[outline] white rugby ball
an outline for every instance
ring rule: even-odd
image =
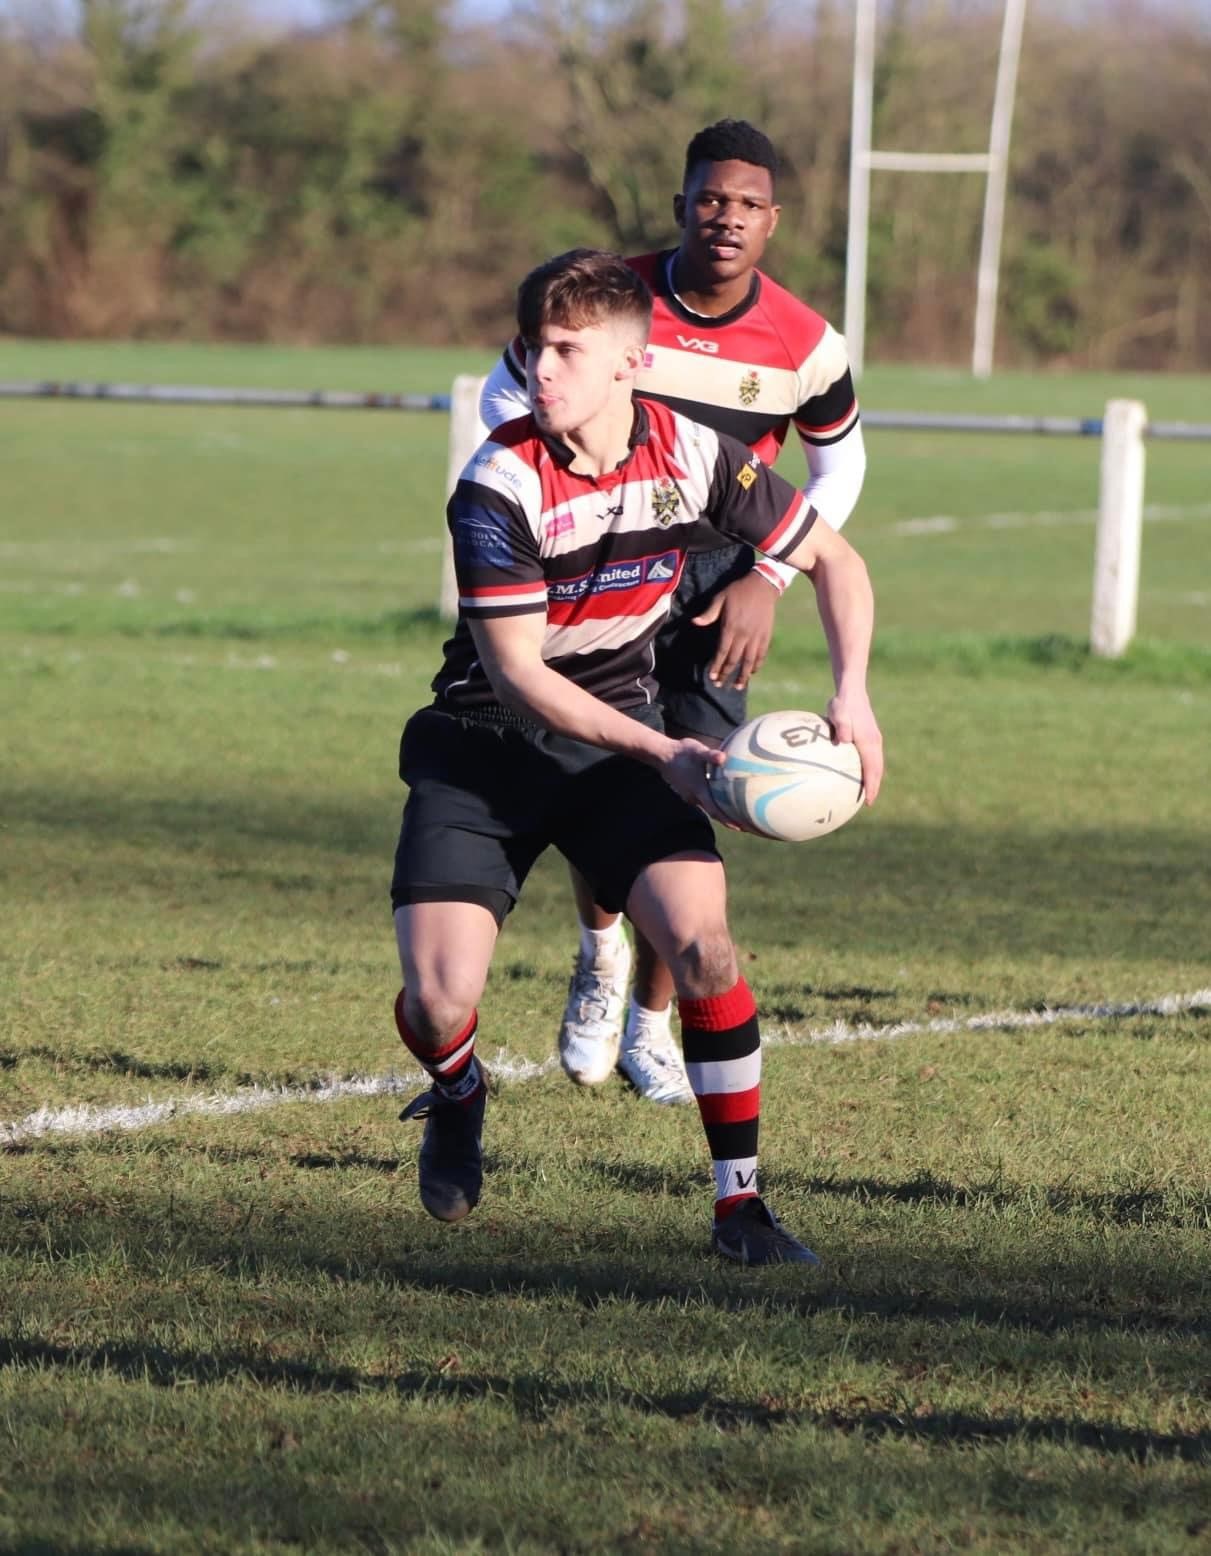
[[[776,840],[798,842],[822,836],[840,827],[857,813],[864,801],[861,765],[856,747],[849,743],[833,744],[830,724],[816,713],[794,710],[766,713],[738,727],[721,746],[727,761],[710,769],[709,784],[712,797],[722,813],[744,830]]]

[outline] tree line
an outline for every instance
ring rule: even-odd
[[[853,8],[841,0],[687,0],[674,10],[659,0],[526,0],[495,30],[454,20],[447,0],[333,0],[327,25],[270,34],[233,1],[220,13],[187,0],[83,0],[71,25],[35,7],[0,20],[0,332],[25,336],[495,344],[508,329],[516,280],[543,257],[582,242],[633,251],[676,240],[671,208],[689,135],[722,115],[752,118],[780,148],[783,215],[766,267],[840,326],[844,291]],[[1033,0],[1025,33],[1013,130],[998,325],[1000,363],[1206,370],[1211,356],[1211,26],[1195,9],[1110,0],[1096,6]],[[983,177],[875,172],[872,185],[867,338],[871,358],[966,363],[970,353]],[[881,150],[986,150],[1002,10],[1000,0],[885,0],[879,14],[873,143]]]

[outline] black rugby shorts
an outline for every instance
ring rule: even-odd
[[[548,846],[554,846],[586,877],[603,909],[621,912],[637,876],[649,863],[690,850],[718,856],[711,825],[702,811],[680,798],[653,769],[632,758],[617,755],[517,720],[508,724],[481,722],[430,706],[415,713],[404,728],[400,748],[400,776],[409,787],[395,859],[391,893],[393,906],[433,900],[476,902],[491,909],[500,924],[516,901],[531,867]],[[647,707],[634,712],[645,724],[660,727],[660,711]]]

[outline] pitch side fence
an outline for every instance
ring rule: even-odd
[[[1143,510],[1146,440],[1211,441],[1211,424],[1149,421],[1142,401],[1109,400],[1100,417],[1038,417],[862,411],[866,427],[937,432],[1095,437],[1102,441],[1090,635],[1093,653],[1116,658],[1125,651],[1135,633]],[[143,385],[93,382],[0,381],[0,399],[45,399],[183,405],[272,407],[438,413],[449,415],[447,489],[451,488],[485,431],[477,413],[482,377],[459,375],[448,394],[402,394]],[[457,598],[452,559],[446,547],[438,608],[447,619],[456,615]]]

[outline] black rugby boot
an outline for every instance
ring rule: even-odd
[[[813,1265],[819,1265],[819,1258],[789,1233],[758,1196],[743,1200],[726,1218],[715,1224],[712,1237],[712,1247],[723,1257],[744,1265],[754,1265],[792,1262]]]
[[[417,1096],[400,1115],[401,1120],[425,1119],[425,1130],[418,1158],[419,1191],[422,1203],[431,1216],[446,1222],[456,1222],[467,1216],[478,1202],[482,1187],[483,1172],[481,1143],[487,1093],[486,1076],[481,1070],[479,1089],[470,1101],[452,1101],[434,1089]]]

